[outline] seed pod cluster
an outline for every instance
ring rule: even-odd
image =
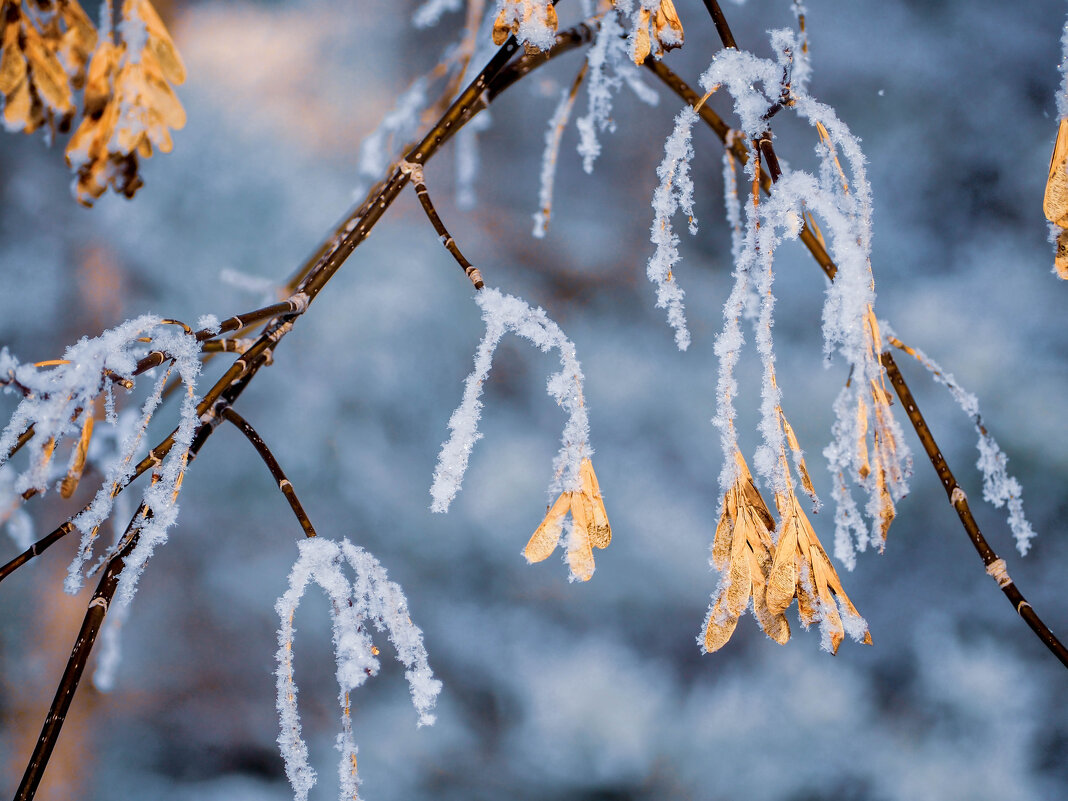
[[[142,184],[137,159],[173,149],[170,130],[183,127],[186,115],[171,87],[185,81],[185,69],[172,39],[149,0],[124,0],[120,9],[121,22],[101,36],[76,0],[0,0],[0,95],[3,101],[3,125],[7,130],[31,133],[44,127],[48,136],[69,131],[77,113],[75,91],[83,89],[83,116],[66,148],[66,160],[77,175],[73,187],[76,199],[87,207],[110,187],[130,198]]]

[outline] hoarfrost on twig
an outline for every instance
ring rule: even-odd
[[[316,773],[310,765],[297,705],[298,690],[293,673],[294,614],[309,583],[319,584],[330,601],[342,730],[338,736],[340,798],[357,799],[359,779],[356,772],[357,747],[352,733],[350,693],[379,672],[380,664],[369,630],[370,626],[387,634],[397,653],[397,658],[405,667],[413,704],[419,716],[418,726],[433,724],[432,710],[441,687],[429,667],[420,629],[411,622],[403,590],[389,579],[382,565],[369,553],[345,540],[340,543],[316,536],[299,542],[299,555],[289,574],[289,586],[274,606],[280,619],[276,674],[277,706],[281,728],[278,741],[295,799],[305,801],[316,780]],[[352,581],[346,576],[346,568],[354,574]]]
[[[533,309],[521,299],[487,287],[475,295],[487,329],[474,355],[475,368],[465,381],[463,399],[448,421],[451,435],[441,448],[431,489],[432,511],[445,512],[460,488],[474,443],[481,438],[477,426],[481,413],[483,384],[487,380],[496,348],[505,333],[512,332],[528,340],[544,352],[556,348],[562,368],[548,378],[547,391],[568,413],[568,420],[563,431],[561,448],[554,462],[555,476],[549,491],[553,494],[566,490],[578,490],[580,486],[579,470],[582,459],[591,455],[588,419],[582,392],[584,378],[572,343],[541,308]]]
[[[683,302],[684,295],[674,276],[673,269],[680,259],[677,246],[679,241],[670,220],[680,209],[688,218],[688,228],[691,234],[696,234],[697,227],[693,206],[693,184],[690,174],[690,163],[694,154],[691,139],[692,128],[699,116],[690,106],[685,106],[676,117],[673,131],[665,143],[665,156],[656,170],[660,182],[653,196],[652,205],[655,213],[651,229],[651,241],[657,246],[647,265],[647,276],[657,287],[657,308],[666,308],[669,323],[675,331],[675,341],[679,350],[687,350],[691,340],[686,323]]]

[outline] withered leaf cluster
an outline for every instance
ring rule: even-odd
[[[790,629],[782,609],[775,615],[768,608],[766,601],[766,587],[775,551],[771,535],[775,527],[775,521],[754,483],[746,463],[740,452],[736,452],[737,478],[725,494],[722,511],[713,543],[712,562],[724,575],[718,596],[711,606],[706,622],[704,647],[707,652],[717,651],[730,639],[751,598],[755,616],[767,635],[782,645],[790,639]]]
[[[72,92],[84,83],[86,62],[97,41],[95,28],[76,0],[3,0],[0,4],[0,93],[3,97],[3,125],[7,130],[31,133],[46,125],[50,134],[69,130],[75,111]]]
[[[651,53],[657,58],[661,57],[665,51],[682,46],[684,41],[684,31],[672,0],[662,0],[655,12],[643,5],[635,14],[635,26],[632,34],[633,44],[632,56],[635,63],[640,66]]]
[[[573,578],[583,581],[591,579],[595,567],[592,548],[605,549],[611,542],[611,530],[598,483],[590,459],[582,459],[580,470],[581,489],[577,491],[564,491],[550,507],[545,517],[526,545],[523,553],[528,562],[533,563],[543,561],[551,555],[558,545],[562,532],[564,521],[569,511],[572,517],[572,530],[567,545],[567,559]]]
[[[79,202],[89,205],[110,187],[130,198],[143,183],[138,172],[138,157],[150,157],[155,149],[167,154],[173,146],[169,129],[180,129],[186,123],[185,112],[170,86],[185,82],[185,68],[169,34],[148,0],[126,0],[123,14],[137,14],[144,24],[147,36],[143,50],[134,53],[127,43],[102,42],[90,61],[85,92],[85,116],[69,142],[66,152],[67,162],[77,173],[75,193]]]
[[[754,615],[768,637],[783,645],[790,639],[790,628],[784,614],[796,597],[798,601],[799,617],[805,628],[819,622],[827,631],[832,652],[836,652],[844,636],[846,622],[850,623],[850,633],[868,645],[871,641],[866,625],[846,595],[836,572],[795,495],[777,499],[783,522],[778,544],[773,543],[771,533],[775,528],[774,518],[756,487],[743,456],[736,451],[737,479],[725,494],[722,512],[713,544],[713,564],[725,574],[706,620],[704,646],[706,652],[717,651],[729,640],[751,600]],[[846,611],[847,620],[843,620],[838,608],[839,601]]]
[[[66,149],[67,162],[77,174],[74,189],[76,199],[88,206],[110,187],[130,198],[142,184],[138,171],[138,158],[172,150],[170,130],[183,127],[186,115],[172,88],[185,80],[185,70],[172,39],[149,0],[123,0],[120,31],[144,31],[143,41],[124,42],[114,30],[101,37],[77,0],[0,0],[0,94],[3,98],[3,124],[7,130],[31,133],[46,125],[49,134],[69,131],[77,111],[74,92],[84,88],[83,116]]]

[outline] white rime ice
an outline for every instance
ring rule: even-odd
[[[404,665],[419,726],[433,724],[432,710],[442,686],[429,667],[420,629],[412,623],[403,591],[396,583],[389,581],[385,570],[371,554],[345,540],[340,543],[317,536],[299,542],[299,557],[290,572],[288,588],[274,606],[280,619],[276,674],[277,705],[280,721],[279,745],[296,801],[305,801],[317,778],[308,760],[308,748],[303,739],[297,702],[298,690],[293,673],[294,614],[309,583],[319,584],[330,601],[342,730],[335,741],[341,756],[339,763],[340,799],[358,800],[357,749],[352,730],[350,693],[379,671],[380,665],[369,628],[386,633],[396,650],[397,660]],[[345,570],[353,574],[351,581]]]
[[[584,377],[575,354],[575,346],[541,308],[533,309],[521,299],[487,287],[475,295],[487,328],[474,356],[475,368],[465,381],[463,399],[449,420],[450,437],[441,448],[430,492],[432,499],[431,510],[445,513],[460,488],[474,444],[481,436],[477,427],[481,413],[483,384],[487,380],[496,348],[505,333],[512,332],[528,340],[545,353],[556,348],[562,369],[548,377],[547,392],[568,412],[568,420],[563,431],[561,448],[554,462],[554,479],[549,489],[551,494],[581,489],[579,469],[582,459],[591,455],[588,418],[582,392]]]
[[[1030,548],[1030,542],[1036,535],[1024,512],[1022,498],[1022,487],[1017,479],[1006,471],[1008,458],[983,423],[977,397],[960,386],[954,376],[918,348],[912,348],[913,352],[918,361],[930,372],[935,380],[947,389],[974,425],[978,435],[977,448],[979,455],[977,466],[983,477],[983,498],[997,509],[1007,506],[1009,526],[1014,536],[1018,552],[1025,556]],[[887,322],[880,320],[880,326],[888,337],[894,334]]]
[[[827,365],[839,355],[851,371],[852,379],[835,404],[834,440],[824,451],[835,478],[836,522],[836,554],[850,566],[853,558],[853,539],[861,549],[880,536],[863,521],[844,481],[849,476],[868,493],[867,514],[875,522],[884,508],[874,470],[861,479],[861,457],[856,446],[860,432],[857,409],[863,408],[863,395],[884,381],[879,356],[883,346],[866,322],[876,299],[870,261],[871,223],[871,195],[859,142],[831,108],[813,99],[806,91],[809,68],[796,33],[782,29],[770,33],[776,60],[763,59],[745,51],[723,50],[700,79],[706,92],[720,86],[732,95],[742,134],[749,142],[768,133],[766,113],[783,95],[783,73],[789,75],[789,108],[824,132],[817,147],[821,167],[817,175],[789,169],[786,164],[770,198],[746,202],[744,224],[730,167],[727,206],[732,223],[735,285],[724,309],[724,326],[715,346],[720,362],[715,423],[720,428],[727,463],[720,478],[728,486],[733,480],[735,366],[744,340],[738,319],[748,315],[758,297],[754,335],[764,368],[761,430],[765,438],[753,465],[774,491],[782,491],[788,478],[777,456],[782,447],[782,431],[776,408],[781,395],[774,381],[772,266],[775,250],[785,240],[797,238],[807,213],[818,217],[838,272],[827,290],[823,313],[824,352]],[[884,477],[894,502],[907,492],[906,478],[911,473],[911,459],[893,417],[885,422],[897,443],[897,453],[880,452],[890,463]],[[755,152],[745,167],[751,180],[755,175]]]
[[[651,203],[655,213],[651,229],[651,240],[657,247],[647,266],[647,276],[657,287],[657,308],[667,308],[668,322],[675,331],[675,341],[679,350],[686,351],[691,341],[686,322],[683,303],[683,295],[672,270],[679,260],[678,238],[673,229],[671,219],[680,209],[688,218],[688,229],[692,236],[698,232],[693,206],[693,184],[690,174],[690,163],[694,154],[691,139],[692,127],[699,117],[691,107],[685,106],[676,117],[673,131],[665,143],[665,155],[657,170],[660,181]]]
[[[20,434],[33,424],[34,435],[25,446],[27,467],[15,477],[14,488],[18,494],[30,489],[43,493],[58,475],[46,449],[79,439],[84,414],[91,414],[98,396],[105,395],[106,422],[118,424],[114,403],[113,379],[132,380],[137,360],[155,349],[167,354],[169,366],[155,369],[160,373],[148,398],[144,401],[140,424],[124,439],[113,462],[104,468],[104,479],[91,504],[71,520],[83,536],[64,585],[67,592],[76,593],[82,585],[81,569],[91,556],[100,525],[110,516],[116,492],[128,483],[133,474],[144,431],[161,398],[164,381],[176,372],[185,388],[172,448],[156,467],[141,496],[141,510],[134,526],[139,532],[138,545],[126,558],[116,597],[118,604],[130,602],[142,567],[156,546],[163,542],[178,513],[176,498],[194,432],[199,423],[195,388],[200,369],[200,346],[194,337],[152,315],[145,315],[124,323],[95,338],[84,338],[66,349],[63,364],[39,368],[31,364],[21,364],[4,349],[0,351],[0,381],[5,391],[21,391],[22,399],[0,437],[0,466],[6,462]]]

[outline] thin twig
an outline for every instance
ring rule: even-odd
[[[737,45],[726,19],[721,9],[717,0],[704,0],[704,3],[713,21],[719,36],[725,48],[730,48],[737,49]]]
[[[1010,578],[1003,562],[985,539],[970,509],[967,497],[951,471],[893,357],[889,351],[881,353],[881,360],[889,378],[922,445],[966,531],[973,545],[980,556],[988,573],[994,577],[1003,593],[1023,619],[1055,656],[1068,668],[1068,650],[1047,627]]]
[[[230,406],[226,406],[219,412],[223,418],[232,423],[241,431],[254,447],[268,468],[278,487],[285,497],[307,537],[316,537],[316,532],[296,494],[292,484],[286,476],[279,463],[258,433],[245,419]]]
[[[431,201],[425,184],[422,166],[402,160],[400,167],[402,172],[409,175],[419,201],[431,224],[446,250],[452,255],[473,285],[476,290],[480,290],[485,286],[480,271],[469,262],[463,255],[456,244],[454,239],[444,225]]]

